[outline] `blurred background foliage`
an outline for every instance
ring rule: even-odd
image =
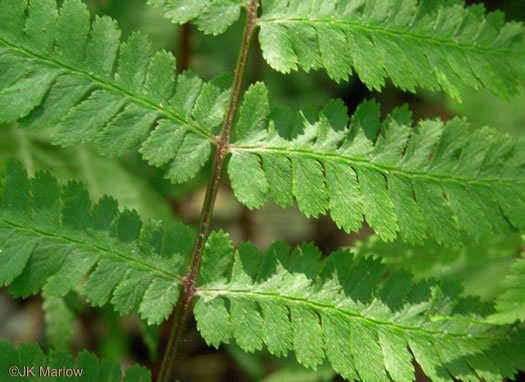
[[[501,293],[503,280],[516,256],[522,251],[523,239],[517,236],[499,238],[491,245],[467,244],[464,248],[449,250],[428,242],[424,247],[410,247],[400,242],[389,246],[373,237],[366,227],[359,234],[345,235],[329,218],[307,219],[294,208],[283,209],[270,203],[260,210],[251,213],[234,199],[227,180],[223,180],[217,201],[212,228],[221,228],[230,233],[235,242],[251,240],[263,250],[274,240],[285,240],[292,245],[304,241],[314,241],[325,254],[342,246],[352,247],[357,254],[378,256],[397,270],[408,270],[418,278],[437,278],[457,284],[467,292],[487,301]],[[0,125],[0,172],[11,158],[20,161],[31,175],[40,170],[52,171],[62,182],[75,178],[85,183],[94,201],[105,194],[113,195],[124,206],[136,209],[142,216],[165,220],[176,219],[194,225],[198,221],[210,164],[206,166],[198,177],[183,185],[174,186],[165,180],[161,171],[147,166],[135,152],[120,159],[103,158],[92,146],[81,146],[66,150],[51,146],[48,132],[30,130],[14,125]],[[86,348],[100,355],[122,360],[123,367],[139,362],[154,369],[159,367],[159,351],[165,344],[169,323],[160,327],[149,327],[134,316],[121,318],[109,307],[95,310],[87,306],[76,290],[63,299],[43,300],[38,296],[23,300],[12,300],[5,289],[0,292],[0,337],[17,342],[36,341],[48,348],[65,348],[74,352]],[[382,93],[369,91],[356,77],[349,83],[336,84],[322,72],[308,73],[298,72],[285,76],[270,69],[263,61],[259,47],[255,44],[251,53],[245,84],[263,80],[269,86],[273,106],[288,106],[294,109],[310,106],[320,108],[332,98],[342,98],[351,113],[363,99],[375,98],[382,103],[385,116],[395,107],[408,103],[416,119],[438,117],[447,120],[457,115],[466,116],[475,127],[490,126],[512,135],[522,135],[525,122],[525,91],[508,101],[502,101],[485,92],[471,92],[459,103],[441,94],[420,93],[416,95],[404,93],[388,84]],[[189,25],[177,26],[164,19],[161,11],[147,6],[145,0],[84,0],[95,14],[111,16],[119,22],[125,40],[133,31],[141,31],[149,36],[155,48],[172,51],[177,57],[178,71],[191,70],[209,80],[220,73],[233,72],[242,34],[243,20],[219,37],[206,36]],[[182,381],[211,381],[317,382],[338,380],[328,366],[315,372],[302,369],[292,358],[277,361],[264,352],[246,354],[233,344],[221,347],[219,352],[207,348],[195,329],[194,323],[190,323],[177,360],[177,376]],[[525,21],[525,6],[523,0],[486,0],[467,3],[484,3],[489,10],[502,9],[509,20]],[[419,370],[418,381],[426,380]]]

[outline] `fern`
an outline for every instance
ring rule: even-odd
[[[525,321],[525,258],[522,257],[513,264],[512,271],[507,276],[505,280],[506,291],[498,298],[496,306],[497,311],[491,318],[492,321],[502,324],[512,323],[519,320]]]
[[[471,297],[460,285],[470,278],[426,280],[413,260],[409,272],[400,269],[404,259],[419,256],[412,246],[423,244],[429,265],[472,249],[465,247],[472,239],[488,253],[496,235],[509,243],[525,229],[525,141],[487,128],[473,130],[465,119],[423,120],[414,126],[408,106],[397,108],[382,121],[380,107],[375,101],[364,101],[350,118],[342,100],[330,101],[320,112],[310,109],[295,114],[284,108],[271,108],[266,85],[256,82],[242,95],[244,73],[254,32],[258,28],[263,57],[278,72],[324,69],[337,82],[348,80],[354,71],[369,89],[382,89],[387,78],[403,90],[442,90],[459,99],[466,87],[489,90],[504,98],[516,93],[525,75],[525,36],[522,24],[505,21],[501,13],[486,13],[482,6],[465,6],[461,0],[326,0],[149,0],[150,5],[164,8],[167,17],[178,23],[193,22],[203,32],[216,35],[225,31],[246,11],[244,36],[234,77],[226,74],[205,83],[192,72],[175,73],[175,57],[164,51],[153,53],[148,39],[135,32],[122,44],[116,22],[106,16],[92,19],[82,0],[49,0],[0,0],[0,158],[20,158],[30,174],[10,161],[0,184],[0,285],[18,298],[42,292],[49,346],[67,349],[74,317],[67,300],[78,292],[94,307],[111,304],[120,315],[139,314],[141,331],[152,355],[156,352],[161,331],[156,327],[172,315],[172,327],[156,381],[169,382],[176,352],[191,311],[205,342],[215,347],[234,341],[245,353],[267,349],[272,356],[294,356],[302,366],[315,370],[328,366],[347,380],[406,382],[414,380],[416,362],[433,381],[502,381],[525,369],[524,259],[505,255],[512,267],[504,282],[506,290],[487,296],[476,290]],[[188,181],[211,159],[211,174],[197,231],[179,222],[143,221],[133,209],[119,210],[116,200],[106,195],[93,205],[86,189],[75,181],[62,184],[33,160],[33,134],[49,134],[53,143],[66,149],[89,142],[103,154],[118,157],[134,149],[175,184]],[[383,242],[371,239],[354,250],[340,249],[326,257],[312,244],[302,244],[293,249],[280,242],[272,243],[263,255],[249,242],[235,248],[227,233],[209,231],[225,165],[236,198],[250,209],[263,207],[270,196],[280,207],[296,204],[308,218],[329,214],[338,227],[349,233],[361,229],[365,220]],[[29,365],[81,368],[87,373],[77,380],[121,381],[120,367],[82,351],[77,360],[56,350],[45,356],[38,346],[0,342],[0,370]],[[149,373],[138,366],[127,371],[125,382],[151,381]],[[404,242],[386,245],[399,237]]]
[[[0,106],[1,110],[0,123],[21,120],[22,125],[56,129],[54,143],[65,147],[95,140],[101,152],[107,155],[119,156],[140,145],[144,158],[155,166],[168,165],[167,177],[174,182],[183,182],[194,176],[211,154],[211,141],[223,118],[230,85],[228,77],[220,77],[207,84],[188,71],[176,79],[174,68],[176,59],[168,52],[158,52],[152,55],[150,42],[141,34],[133,34],[126,43],[119,45],[120,32],[115,22],[106,17],[96,18],[91,25],[86,6],[78,0],[66,0],[58,13],[55,0],[36,0],[28,5],[26,0],[1,0],[0,5]],[[155,126],[155,131],[148,138],[148,133]],[[116,64],[117,51],[121,56]]]
[[[233,23],[239,19],[241,11],[241,7],[244,3],[243,0],[199,0],[195,1],[187,0],[149,0],[148,3],[154,7],[163,7],[165,12],[165,16],[176,23],[185,23],[193,19],[198,29],[208,34],[216,35],[222,33],[228,29]]]
[[[333,381],[335,374],[332,369],[328,366],[319,370],[315,371],[310,370],[302,368],[300,365],[287,367],[275,372],[266,378],[261,381],[264,382],[328,382]]]
[[[51,379],[56,381],[73,379],[80,382],[151,382],[151,373],[141,366],[132,366],[126,370],[124,380],[119,363],[107,360],[99,361],[94,354],[84,351],[80,352],[75,361],[68,353],[59,351],[51,351],[48,355],[44,354],[37,344],[24,344],[17,347],[6,341],[0,341],[0,374],[3,380],[17,379],[17,372],[24,376],[29,371],[33,374],[27,374],[28,379],[35,377],[39,380]]]
[[[519,81],[525,75],[525,69],[522,64],[525,52],[524,28],[520,23],[513,22],[505,23],[501,12],[487,13],[482,5],[466,7],[462,1],[398,0],[369,1],[333,0],[319,2],[315,0],[263,0],[262,13],[257,22],[260,29],[259,38],[265,60],[276,70],[287,73],[300,67],[306,71],[324,68],[330,77],[336,81],[347,80],[354,71],[369,88],[380,90],[385,84],[385,78],[390,78],[395,86],[413,92],[419,87],[435,91],[442,90],[460,100],[464,87],[485,88],[500,96],[507,96],[517,92]],[[207,33],[220,34],[239,17],[240,0],[191,1],[183,0],[149,0],[156,6],[164,5],[166,17],[182,24],[193,19],[199,29]]]
[[[73,336],[73,322],[75,318],[74,314],[68,306],[64,298],[60,297],[44,297],[44,301],[42,307],[45,313],[46,333],[46,338],[48,346],[55,349],[66,350],[70,347]]]
[[[119,203],[137,211],[143,217],[153,218],[166,221],[172,218],[172,213],[166,205],[158,190],[152,190],[145,179],[129,170],[120,158],[109,158],[96,152],[96,148],[83,145],[58,150],[51,143],[51,138],[46,130],[34,129],[22,129],[16,124],[0,125],[0,168],[3,173],[4,165],[10,160],[15,160],[21,163],[31,177],[38,171],[51,171],[60,183],[75,179],[85,186],[93,200],[97,200],[108,194],[115,196]]]
[[[373,257],[383,263],[391,270],[409,272],[415,280],[432,279],[437,279],[441,282],[461,284],[464,295],[478,296],[484,301],[494,301],[508,290],[508,285],[503,281],[516,265],[516,256],[523,244],[519,234],[511,234],[509,235],[499,235],[493,240],[477,243],[470,239],[463,238],[463,245],[453,248],[448,248],[438,244],[431,240],[426,241],[424,246],[411,245],[399,240],[392,243],[384,242],[374,235],[352,245],[351,250],[359,258]]]
[[[10,286],[9,292],[16,297],[26,297],[42,290],[46,297],[63,297],[87,277],[84,292],[87,299],[93,306],[101,306],[109,302],[124,316],[136,311],[151,324],[162,322],[170,313],[177,299],[179,291],[179,278],[188,258],[193,230],[179,223],[174,223],[165,228],[157,221],[148,221],[143,224],[135,211],[126,210],[119,212],[117,204],[112,198],[105,197],[92,207],[87,192],[76,181],[59,188],[55,179],[46,173],[39,173],[30,181],[19,166],[10,164],[3,183],[2,208],[0,212],[0,286]]]
[[[514,266],[511,274],[506,277],[506,283],[508,290],[497,300],[497,308],[498,312],[494,314],[491,318],[494,322],[503,323],[511,323],[518,320],[525,321],[525,287],[524,283],[525,265],[525,260],[521,259]]]
[[[473,130],[465,120],[457,119],[445,124],[437,120],[420,122],[415,129],[411,129],[412,117],[406,106],[396,110],[381,124],[379,105],[373,101],[366,101],[359,106],[348,125],[347,110],[341,101],[333,101],[326,106],[317,118],[309,118],[301,114],[295,122],[290,122],[289,111],[278,111],[270,115],[266,89],[261,83],[251,87],[246,94],[231,147],[232,155],[228,170],[236,197],[249,208],[258,208],[266,202],[268,193],[280,206],[292,205],[295,201],[306,216],[317,217],[329,210],[333,220],[347,232],[360,230],[364,214],[368,223],[384,240],[391,241],[399,235],[409,243],[421,243],[430,235],[442,244],[457,245],[461,242],[460,229],[478,240],[486,239],[496,233],[510,231],[509,221],[516,229],[525,229],[525,198],[521,191],[525,185],[525,144],[490,129]]]
[[[197,292],[199,298],[195,306],[195,314],[198,328],[209,345],[217,346],[232,339],[247,352],[260,350],[264,343],[272,354],[279,356],[293,350],[299,362],[307,367],[316,368],[326,356],[336,371],[349,380],[378,381],[410,381],[415,378],[410,350],[427,375],[434,381],[450,380],[450,376],[465,380],[500,380],[505,377],[512,377],[513,369],[522,364],[524,355],[520,337],[510,328],[490,325],[483,318],[483,309],[472,300],[464,301],[450,288],[423,282],[418,284],[412,282],[407,274],[392,274],[383,282],[387,270],[378,261],[353,259],[347,251],[339,251],[322,260],[320,252],[311,244],[301,245],[292,251],[281,243],[274,243],[262,256],[252,244],[242,244],[234,255],[228,236],[216,232],[208,241]],[[504,368],[492,361],[503,348],[510,352],[517,352]]]

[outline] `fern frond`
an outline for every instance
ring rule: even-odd
[[[434,91],[442,90],[459,99],[464,87],[486,88],[497,95],[505,97],[516,92],[519,84],[525,73],[523,62],[525,55],[525,31],[521,23],[513,22],[505,23],[502,12],[487,13],[482,5],[466,7],[462,1],[398,0],[367,1],[331,0],[320,3],[314,0],[263,0],[259,37],[265,59],[276,70],[287,73],[300,67],[307,71],[324,68],[330,77],[337,81],[347,80],[354,70],[362,81],[371,89],[382,89],[388,76],[397,87],[414,92],[417,86]]]
[[[322,367],[315,371],[301,367],[299,364],[291,364],[293,365],[288,365],[279,370],[274,372],[267,377],[261,380],[261,382],[333,382],[336,375],[329,365]],[[287,359],[285,363],[289,363]]]
[[[58,12],[55,0],[33,0],[28,4],[26,0],[0,0],[0,108],[2,112],[0,123],[21,120],[22,125],[56,128],[54,143],[65,147],[94,140],[104,154],[118,156],[142,144],[141,151],[145,159],[157,166],[169,164],[168,177],[174,182],[183,182],[194,176],[210,156],[213,137],[223,118],[229,91],[227,82],[222,78],[207,84],[188,71],[175,79],[175,57],[164,51],[153,54],[148,40],[141,34],[133,34],[122,46],[119,41],[120,33],[115,22],[106,17],[96,17],[92,24],[86,6],[79,0],[66,0]],[[149,131],[155,127],[153,133],[148,137]],[[162,140],[160,149],[156,144]]]
[[[38,173],[30,181],[19,165],[9,164],[2,186],[0,217],[0,286],[10,286],[9,292],[17,297],[26,297],[42,290],[45,296],[63,297],[87,277],[84,290],[88,302],[97,307],[110,302],[121,315],[128,315],[135,311],[151,324],[162,322],[170,314],[179,294],[179,276],[183,271],[191,249],[191,244],[194,234],[193,230],[179,223],[174,223],[165,227],[153,220],[143,223],[135,211],[127,210],[119,212],[117,202],[106,196],[92,207],[88,194],[79,183],[71,182],[61,188],[48,173]]]
[[[75,316],[67,304],[63,297],[54,297],[44,296],[42,307],[45,314],[44,318],[46,326],[46,335],[47,347],[67,351],[67,350],[71,344],[73,336],[73,323]]]
[[[70,180],[77,180],[85,186],[93,200],[97,200],[110,193],[119,203],[137,211],[141,216],[166,221],[172,218],[173,214],[158,191],[152,188],[144,179],[124,165],[120,158],[108,158],[98,153],[95,148],[83,145],[58,150],[51,143],[51,138],[46,130],[22,129],[15,124],[0,125],[0,173],[3,173],[6,163],[12,160],[20,162],[31,177],[38,171],[50,171],[61,182],[66,182]]]
[[[331,101],[316,119],[301,114],[294,122],[289,111],[278,110],[270,116],[266,88],[260,83],[249,88],[242,105],[239,122],[235,127],[228,171],[236,198],[251,209],[263,206],[269,194],[280,206],[292,205],[295,199],[305,216],[317,217],[329,210],[333,220],[347,232],[360,230],[364,216],[371,227],[387,242],[399,236],[409,243],[421,243],[430,235],[440,244],[453,245],[460,243],[460,229],[477,240],[488,238],[496,233],[509,231],[513,227],[525,230],[525,146],[523,140],[511,138],[488,128],[473,130],[465,120],[459,118],[445,124],[437,120],[422,121],[413,129],[411,114],[406,107],[398,108],[381,124],[379,105],[373,101],[366,101],[359,106],[350,122],[344,104],[340,101]]]
[[[523,244],[519,234],[497,235],[493,240],[488,240],[478,243],[464,237],[461,246],[450,248],[440,245],[431,240],[425,241],[424,245],[412,245],[400,240],[388,243],[381,240],[374,234],[362,241],[357,241],[350,250],[358,256],[377,258],[391,270],[409,272],[416,280],[429,279],[435,279],[445,283],[456,283],[462,287],[465,295],[479,296],[483,301],[494,301],[508,289],[504,281],[509,274],[516,262],[516,256]]]
[[[172,20],[172,22],[182,24],[192,21],[200,30],[207,34],[217,35],[226,31],[233,23],[240,18],[241,8],[244,4],[243,0],[149,0],[148,4],[154,7],[163,7],[164,11],[165,17]]]
[[[151,373],[143,367],[136,365],[128,368],[123,376],[120,364],[114,361],[106,360],[99,361],[95,355],[86,351],[80,352],[75,360],[68,352],[58,351],[51,351],[46,355],[37,344],[29,343],[18,346],[4,340],[0,342],[0,372],[1,380],[6,381],[17,378],[17,374],[12,374],[18,372],[23,374],[30,370],[33,374],[28,374],[26,378],[30,379],[34,378],[40,380],[67,380],[71,379],[80,382],[151,382]]]
[[[233,256],[231,243],[226,235],[217,232],[209,238],[201,269],[206,278],[199,279],[197,293],[199,297],[194,309],[198,328],[208,344],[216,347],[233,339],[244,351],[251,352],[262,349],[264,343],[272,355],[281,356],[293,350],[299,362],[305,367],[316,368],[326,357],[336,372],[349,380],[376,381],[414,381],[412,355],[432,381],[449,381],[453,377],[462,380],[479,381],[483,379],[493,381],[512,376],[523,364],[525,334],[508,327],[488,324],[482,314],[483,306],[473,299],[462,300],[453,289],[425,282],[416,283],[406,274],[387,274],[388,270],[377,261],[353,259],[348,251],[341,250],[321,260],[322,255],[313,245],[305,244],[292,250],[281,243],[273,243],[262,256],[252,244],[241,244]]]
[[[358,256],[374,256],[390,267],[407,270],[418,276],[422,274],[427,278],[431,277],[432,269],[446,266],[446,272],[453,271],[453,263],[460,262],[462,267],[479,266],[487,265],[489,261],[513,261],[522,245],[521,235],[516,234],[500,235],[493,240],[477,243],[472,240],[464,239],[462,246],[455,248],[446,248],[432,241],[426,241],[424,246],[415,246],[399,240],[391,243],[386,243],[373,234],[362,241],[356,241],[350,249]]]
[[[497,312],[491,317],[491,321],[496,322],[501,324],[512,323],[519,320],[521,321],[525,321],[525,257],[522,253],[522,258],[518,259],[513,265],[512,269],[505,279],[504,283],[506,287],[505,291],[498,299],[496,305]]]

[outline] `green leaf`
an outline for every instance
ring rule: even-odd
[[[161,196],[158,190],[152,189],[146,180],[126,167],[121,160],[104,157],[97,153],[93,148],[81,146],[60,150],[51,145],[49,135],[44,131],[29,129],[21,129],[13,125],[0,125],[0,171],[4,171],[6,162],[13,159],[21,162],[29,174],[35,176],[34,187],[40,190],[34,196],[37,200],[34,207],[40,216],[39,224],[53,226],[58,224],[58,215],[56,205],[59,196],[57,180],[61,183],[74,179],[84,184],[93,200],[100,199],[106,194],[111,194],[122,204],[138,211],[143,217],[167,220],[172,219],[172,213]],[[52,171],[56,179],[48,174],[40,172],[41,171]],[[106,213],[110,213],[111,208],[107,207]],[[14,195],[23,196],[23,192]]]
[[[268,98],[268,91],[265,85],[261,83],[257,83],[249,87],[245,94],[243,102],[240,109],[240,115],[239,120],[234,129],[232,135],[232,141],[237,142],[250,141],[254,141],[258,135],[260,135],[267,123],[267,121],[270,115],[270,108]]]
[[[258,156],[247,153],[234,153],[232,156],[228,165],[228,173],[232,181],[232,187],[237,198],[250,209],[258,208],[265,204],[267,199],[268,185],[264,171],[262,170],[260,158]]]
[[[520,80],[525,73],[522,63],[525,52],[524,27],[519,23],[511,22],[505,23],[500,12],[486,13],[482,5],[466,6],[461,1],[449,2],[442,0],[429,2],[386,0],[378,1],[331,0],[320,3],[315,0],[292,0],[284,2],[271,0],[262,0],[262,14],[258,22],[261,29],[259,36],[265,60],[276,70],[287,73],[300,67],[307,71],[323,67],[334,81],[346,81],[355,71],[360,79],[368,88],[379,90],[384,87],[386,78],[390,78],[396,87],[413,92],[419,87],[434,91],[441,90],[460,100],[466,87],[488,89],[495,94],[505,98],[518,91]]]
[[[225,32],[233,23],[239,19],[241,10],[242,0],[198,0],[194,1],[188,0],[149,0],[147,3],[155,7],[163,7],[165,17],[172,20],[172,22],[182,24],[192,21],[203,33],[216,35]]]
[[[211,155],[211,142],[202,139],[197,135],[189,132],[185,137],[171,164],[166,176],[170,180],[175,183],[182,183],[187,181],[193,177],[208,160]]]
[[[122,382],[122,377],[119,363],[107,360],[99,361],[95,355],[84,350],[78,354],[76,361],[67,352],[51,350],[46,356],[37,344],[29,343],[16,346],[9,342],[2,340],[0,344],[0,351],[2,355],[0,359],[0,377],[4,380],[17,378],[15,373],[23,374],[30,371],[29,378],[33,375],[39,379],[65,380],[72,379],[81,382],[90,382],[94,381],[105,382]],[[126,370],[124,381],[135,382],[148,382],[152,380],[151,373],[142,366],[134,365]]]
[[[131,104],[110,123],[106,126],[98,138],[97,143],[101,148],[101,152],[109,156],[121,156],[130,151],[137,148],[147,135],[157,118],[160,116],[158,112],[152,111],[148,113],[144,113],[144,109],[138,105]]]
[[[46,337],[49,347],[62,350],[67,351],[72,342],[73,334],[73,322],[75,318],[74,314],[67,305],[64,299],[59,297],[44,297],[43,309],[45,313],[44,317],[46,325]]]
[[[90,24],[88,8],[78,0],[65,0],[59,10],[54,0],[41,0],[28,2],[24,0],[1,0],[0,13],[11,16],[0,27],[0,104],[2,111],[0,122],[12,122],[20,120],[24,127],[52,128],[53,143],[65,147],[93,141],[103,154],[113,156],[121,156],[140,147],[144,157],[152,164],[160,166],[171,162],[169,179],[175,182],[183,182],[196,175],[211,154],[210,146],[224,117],[230,91],[214,81],[203,86],[201,80],[191,73],[183,73],[176,82],[175,58],[168,52],[152,53],[151,44],[143,35],[135,33],[124,43],[120,43],[120,33],[114,21],[107,17],[96,17]],[[171,134],[188,141],[189,151],[170,140],[165,145],[160,158],[154,152],[156,148],[151,145],[167,133],[169,125]],[[232,14],[227,8],[226,12],[231,18]]]
[[[233,246],[229,237],[221,231],[217,233],[213,231],[207,239],[203,254],[203,257],[196,285],[207,284],[214,282],[218,283],[225,282],[230,273],[233,259],[230,255],[233,251]]]
[[[233,190],[237,198],[249,208],[258,208],[265,203],[268,193],[279,205],[286,206],[296,200],[299,208],[307,217],[316,217],[329,211],[336,224],[347,232],[360,230],[364,218],[376,233],[385,241],[392,241],[399,236],[408,243],[422,244],[428,236],[447,246],[460,245],[462,232],[480,242],[486,241],[498,233],[525,229],[525,198],[521,191],[525,186],[525,146],[521,139],[515,139],[488,128],[474,130],[465,120],[457,118],[447,123],[436,120],[419,122],[413,129],[411,115],[406,107],[396,110],[381,123],[379,105],[373,101],[365,101],[356,110],[349,125],[346,108],[342,102],[333,101],[322,110],[317,120],[300,115],[302,123],[296,135],[289,134],[296,126],[288,124],[276,128],[281,122],[277,113],[266,124],[265,129],[257,128],[249,135],[231,144],[232,155],[228,170]],[[247,97],[243,105],[246,110],[253,110],[242,126],[261,125],[263,118],[255,112],[255,105],[262,105],[265,92],[258,90],[257,97]]]
[[[504,282],[506,288],[503,294],[497,298],[496,307],[497,312],[491,317],[491,321],[503,324],[512,323],[516,321],[525,321],[525,315],[525,259],[523,257],[515,261],[510,272],[506,277]]]
[[[319,370],[315,371],[302,368],[298,364],[293,364],[290,366],[285,366],[281,369],[271,374],[262,380],[262,382],[328,382],[333,381],[335,374],[329,366],[326,366]]]
[[[488,374],[480,359],[494,359],[502,347],[509,346],[520,355],[500,355],[504,361],[494,363],[493,379],[501,379],[512,375],[520,364],[524,349],[516,349],[523,340],[523,332],[510,326],[490,324],[486,317],[484,305],[472,298],[463,299],[455,288],[430,282],[415,283],[406,273],[393,272],[375,260],[355,257],[349,251],[341,250],[323,258],[317,249],[309,244],[302,244],[293,251],[279,243],[273,243],[262,256],[252,245],[242,244],[234,255],[232,248],[228,257],[233,260],[231,276],[225,281],[223,270],[198,287],[194,312],[197,320],[197,326],[207,343],[216,347],[233,339],[247,353],[266,345],[272,354],[281,355],[293,350],[297,359],[303,366],[315,369],[327,358],[335,371],[348,380],[384,381],[390,379],[397,381],[412,381],[415,376],[413,358],[433,380],[450,379],[479,380]],[[214,252],[213,243],[208,246],[210,259],[225,257],[226,235],[215,233],[213,241],[221,243],[220,254]]]
[[[128,315],[135,311],[151,323],[159,323],[166,319],[178,297],[179,277],[189,257],[194,234],[191,229],[181,224],[174,224],[166,228],[157,222],[142,223],[135,211],[126,210],[119,213],[117,203],[105,197],[92,209],[88,194],[78,183],[71,183],[57,190],[56,182],[39,182],[35,180],[50,178],[45,174],[38,174],[34,181],[29,182],[20,167],[12,164],[4,177],[1,199],[0,220],[0,256],[3,260],[0,266],[0,279],[2,286],[11,285],[10,292],[16,296],[26,297],[42,289],[46,298],[62,297],[87,279],[84,290],[87,300],[95,306],[101,306],[110,301],[121,314]],[[12,218],[18,216],[14,211],[24,211],[26,207],[24,199],[10,200],[17,185],[30,184],[29,215],[31,219],[22,222]],[[57,201],[51,205],[40,206],[35,203],[46,200],[43,196],[56,192]],[[60,216],[60,223],[49,224],[49,217],[52,207],[56,216]]]
[[[176,283],[165,279],[157,278],[152,281],[149,287],[146,291],[142,302],[139,309],[139,312],[143,318],[147,320],[148,325],[160,324],[169,317],[176,303],[179,296],[179,290],[180,286]]]
[[[141,148],[140,150],[144,158],[151,164],[157,166],[161,166],[171,161],[172,159],[173,152],[178,152],[182,144],[184,137],[184,130],[179,125],[167,120],[162,120],[159,124],[158,128],[154,130],[148,139]]]
[[[233,23],[239,19],[241,9],[239,0],[216,0],[210,2],[209,6],[201,13],[196,22],[199,29],[208,34],[218,35],[226,31]]]
[[[0,118],[0,122],[13,122],[26,116],[37,106],[41,103],[49,88],[58,76],[58,72],[49,68],[41,67],[36,67],[31,70],[22,78],[12,85],[4,89],[0,93],[0,106],[2,109],[2,114]]]
[[[435,279],[452,284],[460,284],[465,290],[465,294],[479,296],[485,301],[494,301],[511,287],[504,282],[506,277],[512,278],[513,267],[517,267],[520,260],[514,258],[523,244],[518,233],[508,235],[498,235],[492,240],[477,243],[474,239],[462,238],[462,245],[455,248],[448,248],[431,240],[426,240],[423,246],[411,244],[398,240],[392,243],[386,243],[373,234],[365,240],[356,242],[352,249],[358,256],[368,257],[372,255],[378,258],[392,270],[409,272],[417,279]],[[400,285],[392,285],[391,289],[397,293],[404,294],[404,287]]]

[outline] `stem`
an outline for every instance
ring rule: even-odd
[[[212,172],[202,210],[199,226],[199,230],[193,250],[191,262],[188,273],[183,279],[182,290],[173,313],[174,318],[166,350],[158,377],[156,382],[169,382],[177,350],[196,291],[196,279],[199,269],[206,240],[208,234],[216,197],[225,161],[229,148],[229,141],[234,119],[238,106],[239,97],[246,66],[251,41],[256,24],[259,0],[249,0],[246,5],[247,14],[243,40],[235,72],[234,81],[227,113],[221,135],[218,139]]]
[[[180,27],[180,41],[178,58],[177,62],[179,67],[177,71],[182,72],[189,68],[190,48],[191,26],[188,22]]]

